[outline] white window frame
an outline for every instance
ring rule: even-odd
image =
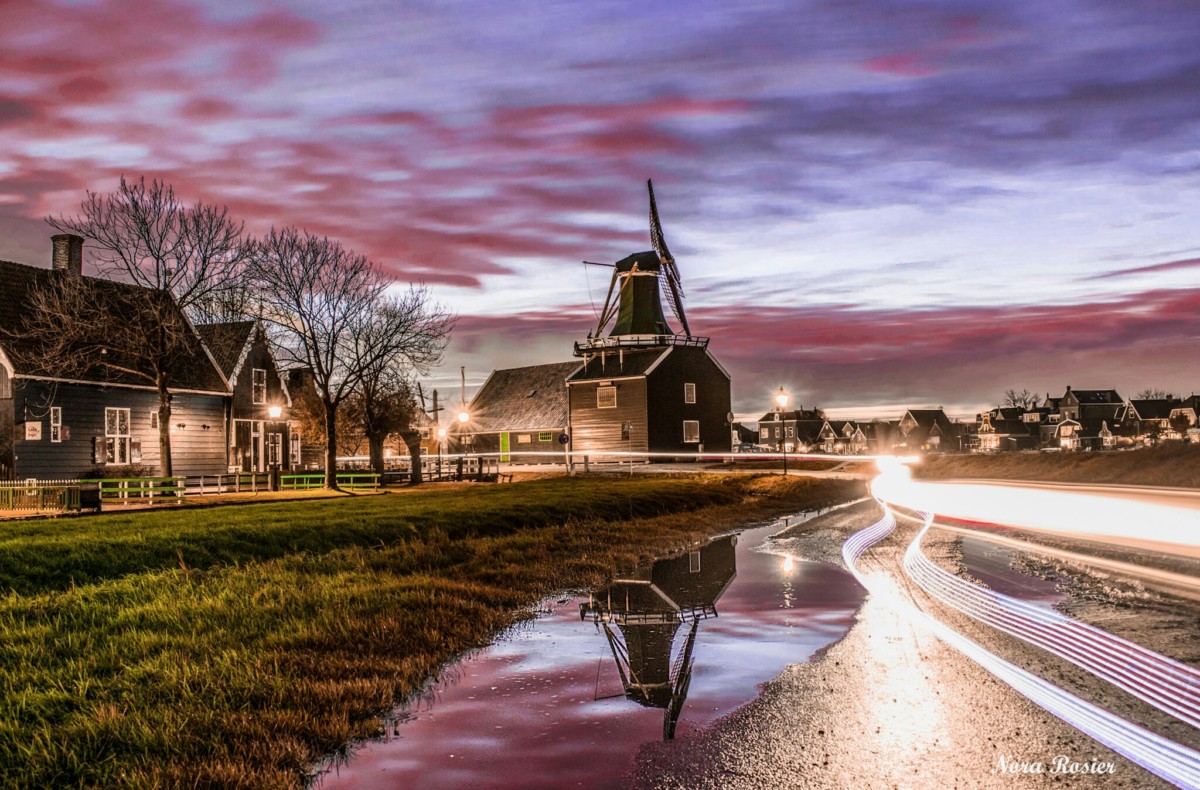
[[[150,429],[157,431],[159,428],[159,412],[157,408],[150,411],[150,417],[149,419]]]
[[[684,404],[696,404],[696,385],[693,383],[684,383]]]
[[[252,368],[252,403],[255,405],[264,405],[267,401],[267,371],[264,369]]]
[[[794,432],[795,430],[793,426],[786,426],[785,431],[787,438],[794,438]]]
[[[130,409],[117,407],[105,407],[105,466],[112,466],[128,465],[132,462],[132,443]]]
[[[596,391],[597,402],[596,403],[596,409],[617,408],[617,388],[614,386],[599,386]]]
[[[760,439],[769,439],[770,430],[769,428],[760,428]]]
[[[61,434],[62,422],[62,408],[55,406],[50,408],[50,442],[59,444],[62,440]]]
[[[683,443],[698,444],[700,441],[700,424],[698,420],[683,420]]]

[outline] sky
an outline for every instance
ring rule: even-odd
[[[769,409],[780,385],[800,404],[843,416],[894,415],[904,406],[939,406],[963,416],[998,402],[1009,387],[1059,395],[1067,387],[1200,391],[1194,353],[1200,328],[1200,5],[1192,0],[1032,0],[917,2],[400,2],[333,0],[0,0],[0,258],[48,266],[50,247],[46,215],[74,214],[87,190],[111,192],[121,176],[166,179],[186,198],[227,205],[254,233],[288,223],[333,237],[376,261],[401,282],[421,283],[459,318],[444,363],[427,381],[457,401],[460,366],[466,366],[467,397],[492,369],[569,360],[573,343],[594,329],[609,273],[581,261],[610,262],[650,247],[645,182],[652,177],[665,236],[680,269],[689,324],[732,375],[735,412],[750,419]]]

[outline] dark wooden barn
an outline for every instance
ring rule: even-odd
[[[134,286],[81,276],[83,239],[65,234],[54,237],[52,269],[0,261],[0,400],[0,473],[9,478],[65,479],[130,465],[159,466],[158,394],[142,377],[96,368],[71,379],[53,374],[43,363],[41,339],[28,328],[31,294],[65,278],[87,279],[102,297]],[[198,337],[179,357],[172,368],[171,433],[172,457],[176,476],[215,474],[225,471],[225,404],[227,383]]]
[[[585,355],[585,365],[567,381],[570,407],[570,433],[573,452],[603,459],[605,453],[633,452],[670,455],[703,452],[729,452],[731,448],[730,412],[731,404],[730,377],[703,344],[685,345],[680,344]]]

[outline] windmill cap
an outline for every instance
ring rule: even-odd
[[[661,263],[658,254],[653,251],[645,251],[630,255],[616,263],[615,266],[617,272],[630,272],[635,264],[639,271],[651,271],[658,272],[661,268]]]

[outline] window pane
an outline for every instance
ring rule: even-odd
[[[609,386],[607,387],[599,387],[597,390],[597,408],[615,408],[617,404],[616,388]]]
[[[117,414],[118,434],[124,436],[130,434],[129,425],[129,420],[130,414],[128,409],[117,409]]]
[[[113,436],[118,433],[117,414],[117,409],[106,408],[105,413],[106,425],[105,432],[107,436]]]

